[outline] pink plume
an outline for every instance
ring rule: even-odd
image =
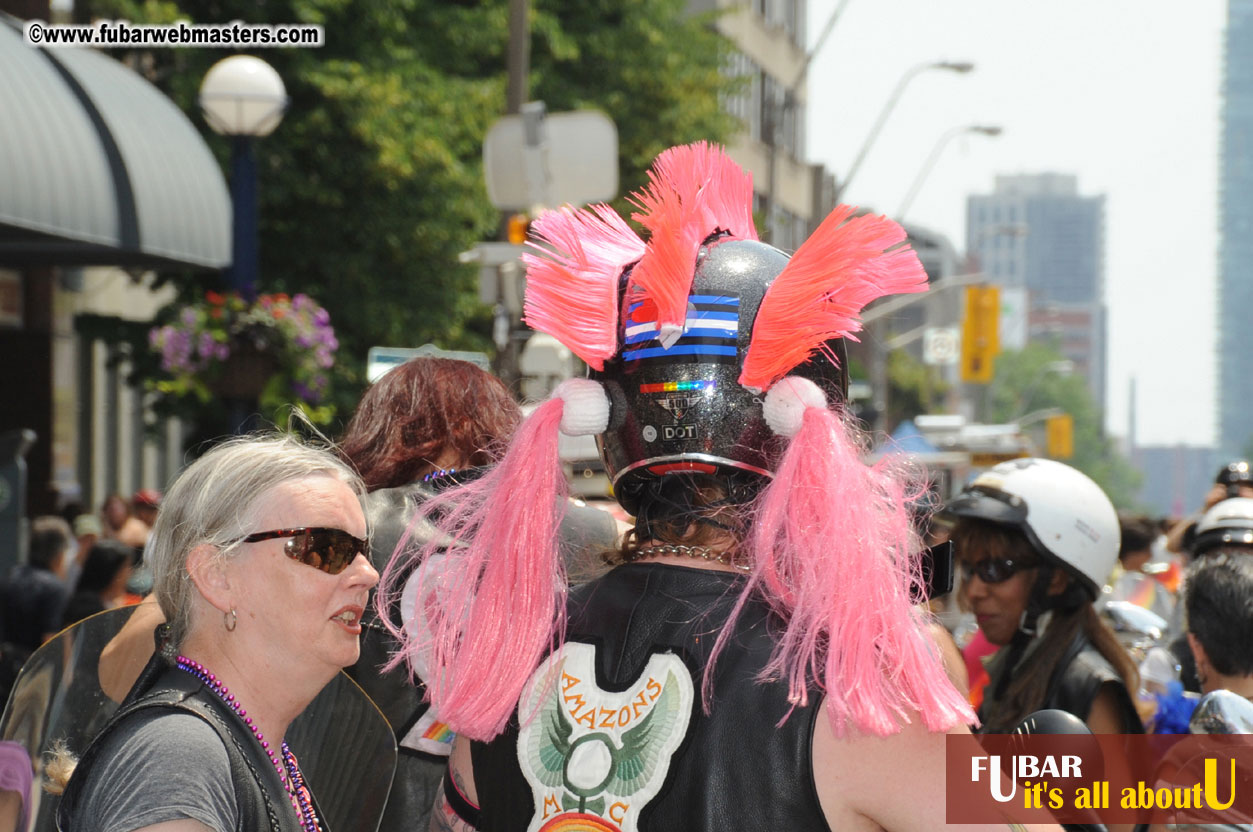
[[[431,535],[431,542],[416,551],[397,550],[384,572],[375,602],[381,618],[402,645],[386,669],[421,658],[428,667],[427,694],[445,723],[468,738],[485,741],[499,735],[511,718],[527,680],[547,652],[564,638],[566,577],[557,535],[567,498],[567,486],[558,453],[558,430],[564,403],[556,397],[542,404],[520,427],[501,462],[482,477],[446,492],[423,505],[414,522],[432,522],[444,535]],[[438,553],[448,553],[448,564],[433,586],[422,585],[415,615],[425,615],[428,635],[419,635],[424,628],[410,621],[403,630],[390,624],[390,612],[413,568]]]
[[[942,731],[976,720],[967,700],[951,685],[925,626],[925,612],[913,603],[910,593],[911,580],[920,578],[921,567],[908,509],[912,489],[882,463],[870,468],[862,463],[852,433],[837,414],[823,407],[806,408],[800,432],[789,444],[774,477],[756,503],[751,544],[755,568],[736,608],[736,615],[750,596],[764,597],[786,623],[762,679],[786,679],[792,703],[805,704],[813,687],[823,692],[834,732],[840,737],[848,727],[881,736],[891,734],[919,714],[930,731]],[[713,650],[716,657],[732,627],[726,626]],[[707,702],[710,682],[708,672],[705,681]]]
[[[893,248],[907,239],[902,226],[883,216],[866,215],[850,218],[856,208],[841,204],[823,222],[815,233],[800,247],[767,291],[759,309],[739,382],[750,389],[764,390],[820,349],[826,341],[836,337],[852,338],[861,327],[858,315],[867,304],[885,295],[926,291],[927,276],[915,252],[907,246]]]
[[[687,316],[687,303],[700,245],[715,230],[727,231],[736,239],[758,239],[752,219],[752,179],[720,147],[699,142],[671,148],[659,155],[649,173],[650,184],[630,198],[641,209],[632,216],[651,232],[646,254],[632,273],[632,282],[657,304],[659,329],[675,338],[683,331]]]
[[[532,242],[528,243],[533,250],[523,254],[527,275],[524,321],[533,329],[551,334],[597,371],[602,370],[604,360],[613,356],[617,349],[617,319],[619,278],[624,268],[644,256],[645,244],[614,210],[602,203],[580,211],[567,207],[542,213],[533,224],[534,233],[551,244],[554,250]]]

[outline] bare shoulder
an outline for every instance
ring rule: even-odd
[[[874,830],[961,829],[945,823],[946,740],[948,736],[962,736],[973,742],[968,730],[962,725],[947,734],[928,731],[917,714],[898,733],[885,737],[850,732],[842,737],[836,737],[824,711],[816,721],[812,750],[815,785],[823,811],[831,829]],[[1043,830],[1057,827],[1018,826],[1007,822],[1004,829]],[[973,829],[984,830],[994,827],[978,826]],[[903,794],[909,794],[909,800],[901,800]]]

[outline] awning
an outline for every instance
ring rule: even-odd
[[[0,201],[0,266],[44,265],[108,265],[210,269],[227,267],[231,257],[231,201],[222,170],[191,122],[174,103],[142,77],[102,53],[86,48],[37,48],[25,44],[18,19],[0,13]]]

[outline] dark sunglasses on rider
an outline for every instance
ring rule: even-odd
[[[1035,567],[1037,563],[1006,557],[987,557],[973,563],[963,562],[961,567],[964,578],[968,579],[975,575],[986,584],[996,584],[1004,582],[1021,570]]]
[[[332,575],[340,574],[351,564],[357,555],[368,552],[368,542],[343,530],[331,528],[313,527],[268,531],[251,534],[243,538],[241,542],[252,543],[290,537],[283,550],[288,557]]]

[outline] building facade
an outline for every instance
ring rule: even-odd
[[[1248,322],[1249,309],[1253,309],[1253,0],[1229,0],[1222,96],[1222,118],[1220,140],[1219,203],[1220,230],[1217,309],[1219,317],[1218,358],[1219,377],[1218,398],[1220,446],[1229,453],[1241,453],[1253,437],[1253,412],[1248,405],[1253,399],[1253,329]]]
[[[1104,196],[1080,196],[1076,176],[1049,173],[1032,175],[997,176],[994,193],[967,197],[967,249],[978,269],[1009,292],[1026,296],[1019,312],[1027,341],[1049,341],[1086,376],[1095,401],[1103,409],[1106,401],[1106,325],[1104,261]]]
[[[761,230],[763,239],[788,252],[797,248],[834,206],[834,181],[821,166],[805,162],[806,94],[804,79],[806,60],[807,0],[691,0],[689,7],[696,12],[719,10],[716,27],[736,45],[726,72],[744,81],[740,92],[725,102],[726,109],[740,119],[745,127],[727,149],[731,158],[754,175],[755,208],[766,213],[766,227]]]

